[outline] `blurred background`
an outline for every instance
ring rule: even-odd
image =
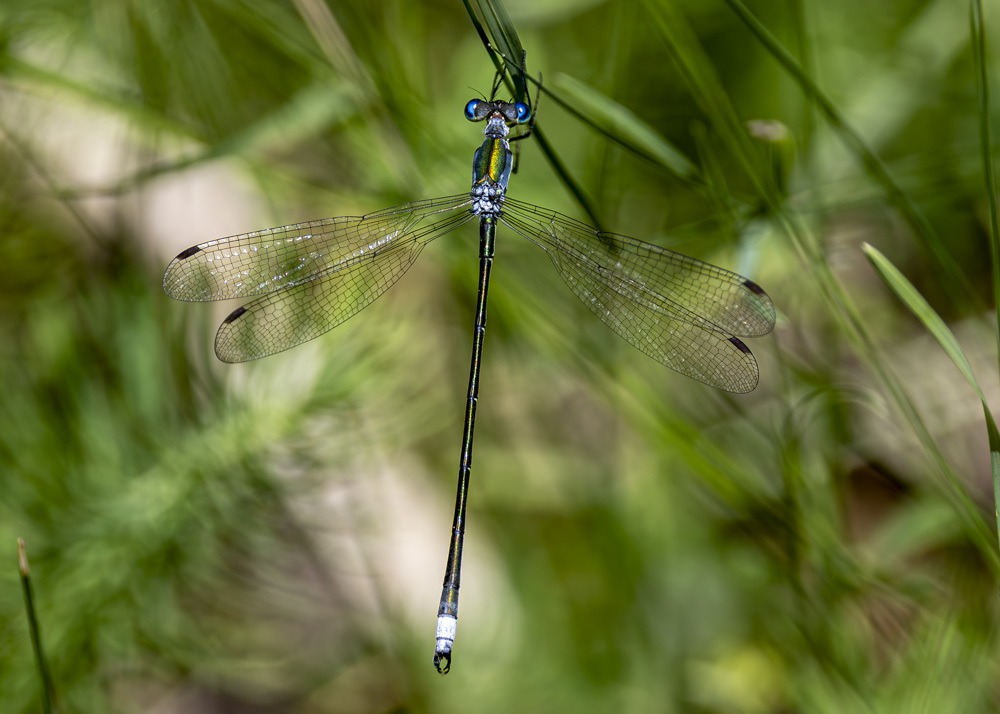
[[[471,226],[433,243],[387,296],[325,337],[255,364],[222,365],[211,351],[215,327],[237,304],[179,304],[161,292],[162,269],[181,249],[217,237],[467,191],[482,128],[463,119],[464,102],[490,91],[494,69],[460,1],[186,0],[182,2],[7,0],[0,7],[0,545],[0,710],[39,712],[41,697],[16,567],[15,537],[26,539],[41,631],[61,712],[694,712],[995,711],[1000,706],[996,535],[986,431],[977,393],[866,262],[861,243],[871,242],[909,278],[956,334],[993,408],[1000,400],[979,116],[967,4],[950,0],[751,1],[747,7],[767,34],[753,31],[734,0],[508,0],[533,75],[544,74],[537,124],[604,226],[742,272],[767,289],[780,313],[775,333],[749,342],[760,364],[760,386],[748,396],[730,396],[675,374],[632,349],[589,313],[534,246],[501,229],[491,290],[455,666],[444,680],[432,668],[434,627],[451,521],[476,288],[477,232]],[[533,139],[524,142],[509,195],[586,220],[584,209]],[[986,3],[987,38],[999,47],[997,2]],[[799,82],[778,63],[778,44],[804,69]],[[599,132],[560,106],[560,100],[592,119]]]

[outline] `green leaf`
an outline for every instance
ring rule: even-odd
[[[560,73],[555,80],[556,86],[572,98],[572,104],[590,118],[601,131],[613,134],[620,143],[646,156],[680,178],[686,180],[696,180],[700,178],[697,166],[662,136],[628,109],[574,77]]]
[[[992,158],[992,142],[990,128],[990,106],[989,99],[987,53],[981,0],[972,0],[970,4],[970,32],[977,89],[979,123],[980,127],[980,152],[982,157],[989,218],[991,269],[995,305],[1000,305],[1000,264],[997,259],[1000,254],[1000,219],[997,204],[996,181]],[[990,412],[986,410],[987,425],[989,434],[991,454],[991,470],[994,488],[995,513],[1000,534],[1000,438]],[[999,327],[994,316],[994,327]]]
[[[887,286],[924,325],[941,346],[978,395],[981,401],[987,428],[991,461],[991,471],[993,479],[995,503],[1000,505],[1000,434],[981,388],[973,373],[970,365],[955,337],[944,321],[933,309],[904,275],[880,252],[870,244],[864,243],[863,250],[870,263]],[[995,508],[1000,520],[1000,509]]]
[[[924,325],[945,351],[983,401],[985,407],[985,397],[962,350],[953,334],[944,321],[933,309],[904,275],[879,251],[868,243],[863,243],[863,250],[870,263],[887,286]]]
[[[521,78],[520,66],[524,53],[518,34],[501,0],[476,0],[476,5],[486,27],[485,34],[477,16],[467,0],[463,1],[480,36],[487,48],[498,52],[506,61],[506,66],[513,80],[516,101],[525,101],[525,83]],[[498,72],[501,71],[501,67],[494,57]]]

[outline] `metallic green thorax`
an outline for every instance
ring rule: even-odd
[[[511,151],[505,138],[497,136],[487,136],[482,144],[475,154],[473,165],[473,187],[481,185],[485,183],[498,184],[506,190],[513,165]]]

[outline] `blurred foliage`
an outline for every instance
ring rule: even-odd
[[[877,246],[952,331],[994,412],[1000,395],[975,73],[967,5],[949,0],[811,2],[510,0],[507,7],[535,76],[544,75],[537,125],[606,228],[660,243],[746,274],[766,288],[781,313],[776,333],[751,345],[761,362],[761,384],[751,396],[731,397],[677,376],[624,345],[580,304],[534,247],[501,231],[494,277],[472,482],[462,615],[453,674],[441,680],[431,666],[434,618],[447,545],[475,295],[476,232],[470,228],[433,244],[393,292],[330,335],[255,365],[221,366],[210,353],[213,325],[235,306],[174,305],[159,290],[163,266],[177,251],[204,240],[283,223],[364,212],[465,190],[480,132],[461,117],[467,99],[489,91],[493,67],[461,2],[205,0],[174,2],[7,0],[0,6],[0,375],[0,540],[9,556],[0,574],[0,701],[4,712],[39,711],[42,702],[16,564],[16,537],[27,541],[36,607],[59,710],[89,712],[591,712],[996,711],[1000,706],[996,537],[983,406],[973,387],[865,261],[861,243]],[[584,210],[535,141],[523,141],[510,195],[580,217]],[[1000,46],[995,6],[986,7],[986,49]]]

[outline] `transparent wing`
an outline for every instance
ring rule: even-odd
[[[354,263],[316,280],[298,284],[288,289],[267,294],[236,310],[225,319],[216,334],[215,349],[217,357],[224,362],[240,362],[256,359],[291,348],[321,335],[337,326],[370,304],[390,287],[413,263],[425,243],[411,240],[400,246],[396,246],[374,259]]]
[[[247,361],[282,351],[325,333],[370,304],[402,276],[428,242],[476,217],[469,209],[470,196],[464,195],[405,204],[360,217],[341,217],[281,227],[204,243],[181,252],[168,266],[164,276],[164,290],[169,296],[183,300],[213,300],[256,295],[262,296],[235,311],[222,323],[216,338],[216,355],[225,362]],[[428,222],[435,215],[439,220]]]
[[[561,214],[509,198],[505,202],[501,221],[545,250],[562,278],[582,301],[614,331],[639,350],[672,369],[717,388],[740,393],[751,391],[758,382],[758,368],[751,351],[736,336],[752,337],[766,334],[774,327],[775,313],[771,300],[758,285],[737,274],[633,238],[602,232]]]
[[[210,301],[265,294],[308,282],[357,262],[374,259],[390,247],[413,241],[428,241],[470,219],[471,215],[456,210],[469,206],[472,201],[467,193],[462,195],[407,203],[363,216],[341,217],[295,224],[209,241],[187,249],[173,259],[164,273],[163,288],[168,296],[183,301]],[[427,217],[456,212],[431,225],[420,227]]]

